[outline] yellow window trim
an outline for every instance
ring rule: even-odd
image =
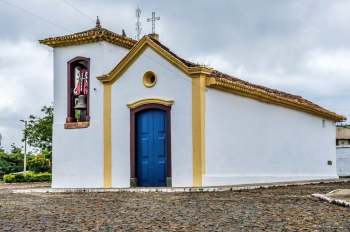
[[[151,87],[155,86],[155,85],[157,82],[157,74],[153,71],[149,70],[151,71],[148,71],[144,74],[143,79],[143,83],[147,88],[151,88]],[[154,82],[151,81],[151,77],[154,76]]]
[[[166,100],[158,98],[149,98],[145,99],[139,100],[133,103],[127,104],[127,107],[131,109],[133,109],[139,106],[147,104],[159,104],[167,106],[170,106],[174,104],[174,101],[172,100]]]

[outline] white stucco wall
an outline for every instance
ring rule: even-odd
[[[337,166],[337,172],[339,176],[348,177],[350,176],[350,146],[337,146],[336,148]]]
[[[209,89],[206,93],[206,173],[203,177],[203,186],[284,181],[338,178],[336,168],[335,127],[332,121],[326,120],[326,127],[322,128],[322,118],[309,114],[287,108],[265,103],[213,89]],[[332,161],[334,165],[327,165],[328,160]]]
[[[101,41],[102,42],[80,45],[63,47],[54,49],[54,114],[53,137],[53,174],[52,187],[57,188],[67,188],[72,187],[79,188],[88,187],[92,188],[99,187],[103,187],[103,84],[95,78],[97,76],[108,73],[127,53],[130,50]],[[64,125],[67,115],[67,61],[78,56],[90,58],[90,113],[91,119],[89,128],[79,129],[64,129]]]
[[[171,110],[171,134],[172,160],[172,184],[174,187],[179,186],[192,186],[193,182],[192,177],[192,117],[191,98],[192,92],[191,79],[178,70],[157,54],[152,50],[148,48],[134,63],[112,86],[112,187],[130,187],[130,109],[125,105],[146,98],[160,98],[166,100],[175,100]],[[144,73],[150,70],[154,71],[157,75],[158,80],[155,86],[151,88],[145,87],[142,80]]]

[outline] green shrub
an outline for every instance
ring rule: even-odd
[[[25,181],[23,182],[35,182],[31,180],[33,179],[33,176],[34,174],[31,172],[28,173],[24,175],[24,179]]]
[[[32,177],[31,182],[40,182],[51,181],[52,179],[52,174],[50,173],[41,173],[39,174],[34,174]]]
[[[52,179],[52,174],[50,173],[40,173],[38,174],[28,173],[26,174],[12,174],[4,175],[3,179],[6,183],[25,182],[42,182],[51,181]]]
[[[25,182],[25,174],[15,174],[15,178],[14,182]]]
[[[15,182],[15,175],[9,174],[8,175],[4,175],[3,178],[3,180],[7,183],[11,183]]]

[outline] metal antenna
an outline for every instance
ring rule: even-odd
[[[138,41],[142,30],[141,23],[139,21],[140,16],[141,12],[141,11],[137,5],[136,13],[137,21],[138,22],[134,25],[136,25],[135,30],[136,28],[137,34],[136,38]]]
[[[152,18],[147,19],[147,23],[148,22],[152,21],[152,33],[155,34],[155,22],[156,20],[160,20],[160,17],[155,17],[155,12],[152,12]]]

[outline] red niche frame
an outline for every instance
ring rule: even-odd
[[[87,103],[86,116],[86,122],[90,122],[90,110],[89,112],[90,104],[90,58],[88,58],[79,56],[72,59],[67,62],[67,112],[66,123],[74,123],[76,122],[75,118],[74,103],[75,105],[73,91],[74,86],[75,74],[75,67],[80,66],[86,68],[87,68],[89,74],[88,85]],[[86,67],[79,62],[83,62],[82,61],[86,62]]]

